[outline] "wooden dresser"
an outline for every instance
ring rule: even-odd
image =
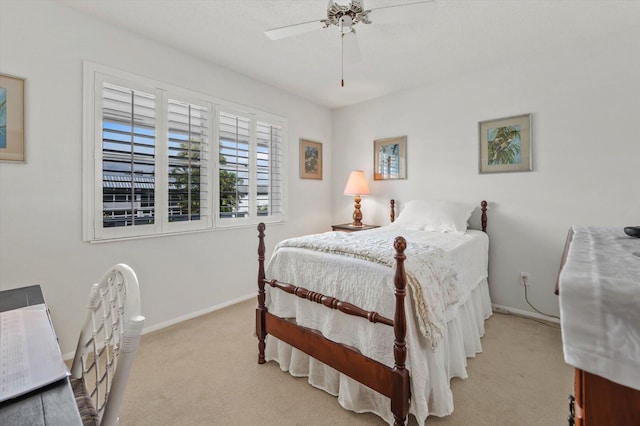
[[[570,396],[570,408],[569,425],[574,424],[580,426],[635,426],[640,425],[640,390],[625,386],[595,374],[583,370],[575,367],[575,399]],[[572,244],[579,244],[573,241],[574,234],[573,228],[568,234],[562,258],[560,270],[556,284],[555,292],[558,296],[562,290],[561,274],[566,265],[568,254]],[[566,339],[565,330],[563,326],[563,341]],[[640,278],[637,283],[640,289]],[[634,327],[640,327],[640,324],[635,324]]]

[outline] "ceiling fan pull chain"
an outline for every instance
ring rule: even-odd
[[[341,33],[341,87],[344,87],[344,33]]]

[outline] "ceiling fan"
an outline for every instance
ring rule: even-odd
[[[347,5],[340,4],[333,0],[329,0],[327,8],[327,14],[326,18],[270,29],[264,32],[272,40],[276,40],[331,26],[337,26],[340,31],[342,46],[342,67],[344,63],[345,36],[349,36],[346,40],[349,53],[347,57],[353,61],[359,60],[360,53],[355,33],[355,25],[360,23],[367,24],[378,22],[403,21],[407,16],[411,16],[415,12],[404,8],[405,14],[398,14],[400,8],[416,6],[435,1],[431,0],[416,1],[369,9],[365,9],[363,0],[351,0]],[[340,86],[344,86],[344,79],[342,78]]]

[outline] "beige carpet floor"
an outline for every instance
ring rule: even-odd
[[[309,385],[305,378],[295,378],[281,371],[276,363],[257,365],[257,340],[254,335],[254,300],[249,300],[144,336],[137,354],[121,412],[120,426],[170,425],[384,425],[383,421],[375,415],[349,412],[340,407],[336,398]],[[546,325],[536,321],[512,315],[494,314],[486,323],[486,333],[482,340],[483,352],[468,361],[469,379],[452,379],[455,409],[453,415],[443,418],[429,417],[427,425],[499,425],[536,426],[565,425],[568,412],[567,396],[572,393],[573,371],[563,361],[560,331],[557,324]],[[409,424],[417,424],[412,417]]]

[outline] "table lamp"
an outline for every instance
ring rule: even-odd
[[[362,219],[362,215],[360,208],[361,195],[369,195],[370,193],[368,184],[363,171],[361,170],[357,170],[351,172],[347,183],[344,190],[344,195],[349,195],[354,196],[355,208],[353,215],[353,221],[352,226],[359,227],[363,226]]]

